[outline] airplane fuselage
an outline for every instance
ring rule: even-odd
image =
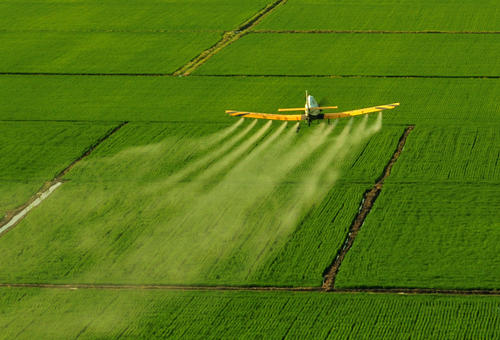
[[[306,93],[305,113],[305,117],[309,124],[312,120],[320,119],[324,119],[323,118],[322,110],[318,109],[319,105],[318,103],[313,96]]]

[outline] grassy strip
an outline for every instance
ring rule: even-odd
[[[210,58],[227,46],[233,43],[244,35],[262,20],[267,15],[277,7],[287,1],[285,0],[276,0],[268,5],[242,24],[235,30],[225,33],[220,41],[209,48],[205,50],[195,58],[175,71],[174,75],[178,76],[181,75],[185,76],[189,75],[202,65]]]
[[[468,0],[457,2],[424,0],[416,2],[410,0],[381,2],[374,5],[372,1],[366,0],[351,2],[334,2],[326,0],[289,0],[287,5],[281,8],[270,16],[259,25],[257,29],[280,30],[381,30],[406,30],[410,31],[419,30],[488,31],[498,31],[500,19],[496,3],[489,0]]]
[[[2,288],[0,296],[0,316],[5,323],[0,338],[30,339],[36,337],[56,339],[78,338],[113,338],[118,337],[151,339],[168,337],[201,339],[212,338],[255,338],[280,339],[284,337],[301,338],[428,338],[453,339],[460,335],[469,338],[497,338],[500,321],[497,311],[500,306],[500,299],[496,297],[478,297],[422,295],[418,296],[385,294],[376,295],[273,292],[187,292],[165,291],[114,291]]]
[[[500,35],[460,35],[454,34],[420,35],[395,34],[385,35],[363,34],[351,34],[249,34],[221,52],[197,70],[197,74],[217,74],[322,75],[350,74],[365,75],[412,75],[499,76],[500,66],[497,61],[497,53],[500,48]],[[440,46],[433,49],[429,46]]]
[[[411,124],[469,126],[497,124],[500,120],[500,113],[496,99],[500,94],[500,82],[490,79],[356,79],[248,77],[183,77],[79,77],[65,76],[43,77],[0,76],[0,100],[3,104],[0,108],[0,119],[23,120],[74,120],[179,121],[197,124],[212,122],[230,124],[234,122],[223,113],[227,109],[250,110],[260,112],[275,112],[280,107],[295,107],[303,105],[303,90],[307,89],[325,105],[338,105],[341,110],[345,110],[401,101],[401,106],[394,110],[384,113],[384,124],[400,124],[405,126]]]

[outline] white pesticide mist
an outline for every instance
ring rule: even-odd
[[[184,179],[193,173],[210,164],[219,157],[223,155],[230,150],[248,134],[256,124],[258,122],[254,121],[245,128],[240,132],[223,143],[219,148],[208,153],[204,156],[190,163],[185,167],[172,175],[168,178],[162,183],[155,183],[156,188],[175,185],[175,184]],[[241,124],[242,120],[236,123],[236,127]],[[230,129],[229,133],[234,130],[235,129]]]
[[[212,165],[203,171],[198,178],[201,180],[206,180],[212,176],[217,174],[229,166],[233,162],[241,156],[257,142],[265,133],[270,127],[273,121],[268,121],[252,136],[242,143],[236,147],[217,162]]]
[[[248,135],[255,122],[248,125],[239,133],[237,127],[219,140],[219,147],[180,169],[167,180],[152,184],[142,197],[140,202],[147,202],[148,210],[159,215],[168,210],[168,217],[158,221],[158,225],[137,241],[137,247],[120,263],[129,268],[141,268],[146,261],[153,279],[173,283],[232,283],[251,278],[265,258],[281,246],[303,217],[314,205],[321,202],[340,176],[340,168],[345,158],[381,128],[382,118],[380,114],[375,123],[369,127],[367,117],[355,122],[351,120],[336,135],[336,124],[314,126],[306,133],[296,134],[295,127],[282,123],[268,133],[272,123],[266,122],[252,134]],[[200,169],[204,169],[195,176],[188,176]]]

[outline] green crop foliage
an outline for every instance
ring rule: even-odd
[[[188,32],[166,33],[142,32],[137,33],[123,32],[0,32],[2,43],[0,47],[0,72],[7,72],[104,73],[171,73],[220,39],[220,34],[211,32]]]
[[[258,75],[373,75],[468,76],[499,76],[500,66],[498,62],[498,52],[500,48],[500,36],[493,34],[478,35],[464,34],[355,34],[300,34],[248,34],[220,52],[197,70],[195,74]]]
[[[110,123],[56,122],[15,122],[1,121],[0,126],[0,161],[1,165],[0,170],[0,220],[7,211],[23,204],[47,181],[52,180],[55,176],[72,162],[82,155],[84,151],[114,126]]]
[[[299,0],[288,0],[285,6],[280,7],[260,24],[256,29],[279,30],[374,30],[407,31],[439,30],[444,31],[498,31],[500,27],[500,20],[497,3],[492,0],[437,1],[429,0],[413,1],[409,0],[397,1],[382,1],[375,3],[369,0],[355,1]]]
[[[60,339],[77,338],[82,339],[113,338],[155,339],[168,337],[197,339],[218,338],[230,339],[247,338],[281,339],[286,337],[316,339],[374,338],[381,339],[420,339],[437,338],[441,339],[472,338],[499,338],[500,319],[499,315],[500,301],[499,297],[466,296],[341,294],[273,292],[205,292],[114,290],[81,290],[2,288],[0,292],[0,318],[3,322],[2,339],[24,339],[43,338]]]
[[[280,121],[267,131],[268,123],[261,123],[251,130],[252,123],[246,123],[236,129],[215,124],[147,123],[128,124],[103,144],[69,173],[65,184],[39,209],[33,212],[14,230],[0,239],[0,248],[7,265],[0,269],[0,282],[95,282],[205,284],[241,284],[320,285],[323,272],[344,240],[345,231],[357,210],[363,190],[375,179],[389,158],[402,131],[402,127],[390,127],[370,137],[364,134],[375,126],[378,117],[365,117],[339,126],[330,134],[324,133],[334,126],[319,125],[296,135],[294,125],[284,129]],[[296,267],[297,260],[310,256],[313,250],[317,258]],[[221,140],[229,128],[234,130]],[[365,183],[351,186],[350,181]],[[322,242],[327,236],[330,242]]]
[[[248,1],[240,0],[236,1],[206,0],[187,1],[183,0],[155,1],[148,0],[108,1],[91,0],[79,1],[29,1],[7,0],[0,3],[0,11],[2,15],[0,22],[0,28],[8,30],[45,30],[68,31],[179,31],[202,30],[216,30],[221,31],[235,29],[238,25],[254,15],[259,10],[267,4],[266,0]]]
[[[146,121],[188,121],[199,124],[210,122],[229,124],[234,120],[223,112],[227,109],[248,110],[260,112],[276,112],[277,108],[303,106],[304,90],[308,89],[324,105],[338,105],[340,111],[401,101],[401,106],[396,109],[384,112],[384,124],[463,125],[497,125],[500,120],[500,112],[497,99],[500,95],[500,83],[493,79],[356,79],[253,77],[249,78],[237,77],[76,77],[38,77],[4,76],[0,78],[0,100],[3,104],[0,108],[0,119],[44,119],[111,120]]]
[[[418,125],[408,138],[405,148],[373,209],[369,215],[354,245],[342,265],[337,282],[338,287],[369,286],[381,287],[476,288],[498,288],[498,272],[490,269],[498,267],[498,244],[500,240],[498,204],[499,159],[497,128],[491,127],[467,125],[459,127],[422,127]]]
[[[454,183],[490,183],[497,186],[500,181],[500,136],[498,132],[498,127],[475,126],[465,125],[460,127],[417,127],[411,134],[389,180],[392,183],[421,182]]]
[[[498,198],[500,191],[498,185],[473,183],[429,184],[422,183],[402,185],[395,185],[387,183],[341,267],[336,282],[337,287],[415,287],[471,289],[476,288],[498,288],[500,273],[497,269],[500,265],[498,254],[500,250],[500,211],[498,207]]]

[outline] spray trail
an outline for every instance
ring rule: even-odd
[[[223,273],[224,280],[240,280],[250,277],[262,263],[261,259],[269,256],[274,249],[279,249],[302,217],[313,205],[322,200],[338,178],[342,161],[353,148],[379,129],[381,117],[374,126],[367,126],[366,119],[353,128],[353,120],[336,136],[331,136],[336,124],[328,126],[324,124],[308,131],[308,134],[297,135],[292,127],[284,134],[286,125],[282,124],[273,132],[264,137],[269,127],[269,123],[235,147],[227,154],[210,165],[206,171],[192,181],[179,183],[162,192],[162,199],[153,203],[146,195],[142,200],[156,211],[169,211],[168,218],[162,218],[159,226],[139,241],[140,247],[122,262],[129,268],[135,268],[145,264],[141,256],[148,252],[149,265],[158,267],[158,276],[174,283],[199,282],[221,282],[217,273]],[[208,188],[204,181],[219,174],[221,179]],[[306,173],[296,173],[296,168],[308,165]],[[259,140],[259,144],[246,157],[241,157]],[[165,246],[154,248],[158,241]],[[158,197],[158,190],[152,197]],[[224,143],[221,147],[227,150]],[[234,165],[229,171],[229,165]]]
[[[381,116],[379,115],[374,125],[367,128],[368,116],[363,117],[361,123],[351,132],[353,120],[350,120],[343,130],[325,150],[320,159],[315,163],[310,172],[295,192],[295,199],[292,200],[295,204],[288,214],[283,215],[283,228],[289,228],[295,225],[301,216],[313,206],[316,202],[320,202],[329,191],[340,176],[340,167],[346,156],[375,133],[381,129]]]
[[[256,124],[258,122],[253,121],[242,131],[236,135],[231,138],[219,148],[199,159],[191,163],[186,167],[170,176],[162,185],[156,184],[157,188],[161,187],[170,186],[180,181],[194,172],[213,162],[216,159],[228,151],[248,134]]]
[[[270,127],[273,121],[269,121],[251,137],[238,146],[228,154],[221,159],[217,162],[212,165],[197,177],[197,180],[206,180],[227,168],[228,166],[236,160],[260,139]]]
[[[286,178],[287,174],[323,144],[333,129],[333,125],[326,128],[322,125],[310,135],[295,148],[290,148],[290,144],[275,143],[277,147],[269,150],[271,155],[282,155],[278,157],[272,157],[270,161],[263,162],[263,157],[255,158],[244,166],[235,167],[225,178],[206,194],[198,196],[196,201],[190,204],[189,216],[183,216],[175,223],[181,227],[178,231],[169,235],[185,246],[193,240],[200,237],[199,233],[193,234],[186,230],[198,221],[202,221],[204,227],[195,229],[204,229],[203,238],[212,240],[212,244],[196,243],[194,257],[201,257],[203,262],[217,262],[222,258],[232,258],[227,255],[242,247],[251,247],[251,253],[264,253],[267,245],[281,235],[269,233],[268,227],[274,222],[260,219],[258,214],[270,208],[266,204],[275,190],[277,185]],[[249,256],[252,263],[258,260],[258,256]],[[291,137],[296,135],[293,130],[287,135]],[[250,234],[255,234],[259,236],[258,240]],[[188,264],[193,259],[186,259]],[[230,240],[246,240],[240,242]]]
[[[211,148],[213,146],[219,143],[234,132],[244,121],[244,118],[240,118],[237,122],[228,127],[221,131],[216,132],[206,137],[204,141],[201,146],[205,149]]]

